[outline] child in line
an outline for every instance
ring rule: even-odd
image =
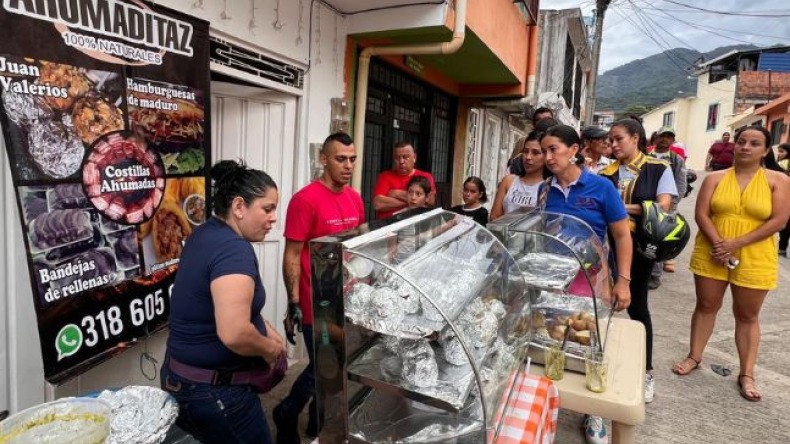
[[[452,207],[451,211],[474,219],[479,224],[485,227],[488,222],[489,216],[488,210],[481,204],[487,202],[488,198],[485,185],[479,177],[474,176],[470,176],[463,182],[463,198],[464,204]]]
[[[420,176],[414,176],[409,181],[407,185],[408,203],[408,209],[419,208],[428,208],[427,201],[428,196],[431,191],[431,185],[427,178]]]
[[[414,176],[408,182],[406,191],[408,200],[407,207],[398,211],[393,214],[392,218],[396,220],[401,220],[421,213],[421,211],[411,211],[418,208],[428,208],[427,200],[428,195],[431,191],[431,185],[427,178],[420,176]],[[416,225],[409,225],[397,231],[397,241],[393,255],[393,259],[394,263],[401,263],[407,259],[417,251],[419,245],[424,244],[430,237],[430,232],[418,233]]]

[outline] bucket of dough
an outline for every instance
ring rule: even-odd
[[[35,406],[13,415],[0,423],[0,444],[95,444],[106,443],[110,434],[111,410],[110,406],[101,400],[88,398],[66,398]]]

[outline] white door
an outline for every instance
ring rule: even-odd
[[[295,96],[271,92],[263,88],[244,87],[220,82],[212,82],[211,112],[212,162],[228,159],[243,159],[249,167],[262,170],[269,174],[277,184],[280,198],[277,211],[277,223],[264,242],[254,245],[266,294],[266,302],[263,312],[264,317],[283,333],[282,323],[287,307],[287,299],[281,275],[282,258],[285,244],[283,233],[287,205],[294,192],[294,155],[296,151],[296,131],[297,101]]]

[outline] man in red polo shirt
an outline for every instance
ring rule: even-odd
[[[365,213],[362,199],[358,192],[349,186],[357,158],[352,138],[344,133],[334,133],[326,139],[320,152],[320,159],[324,167],[323,175],[294,194],[288,206],[284,231],[286,241],[282,268],[288,303],[288,311],[284,322],[287,340],[295,345],[295,327],[301,325],[310,363],[296,379],[287,397],[274,408],[272,413],[277,429],[277,444],[297,444],[301,442],[297,428],[299,414],[310,401],[306,434],[312,438],[318,435],[318,420],[314,397],[315,390],[312,297],[309,240],[354,228],[365,222]]]
[[[407,206],[408,196],[406,189],[409,181],[413,176],[422,176],[427,178],[431,185],[431,192],[428,196],[427,202],[429,206],[434,205],[436,188],[433,177],[429,172],[422,171],[415,168],[416,154],[414,147],[409,142],[400,142],[393,148],[393,169],[382,171],[378,176],[374,189],[372,202],[378,219],[384,219]]]

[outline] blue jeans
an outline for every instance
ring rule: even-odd
[[[208,443],[269,444],[273,443],[265,415],[258,394],[248,385],[212,385],[192,382],[172,373],[165,364],[160,372],[162,389],[170,393],[179,403],[179,414],[176,424],[202,442]]]
[[[307,353],[310,361],[303,371],[297,378],[293,384],[287,397],[281,401],[280,407],[284,415],[290,418],[297,418],[306,405],[312,400],[308,414],[308,429],[317,427],[317,414],[314,395],[315,395],[314,345],[313,329],[313,325],[303,325],[303,334]]]

